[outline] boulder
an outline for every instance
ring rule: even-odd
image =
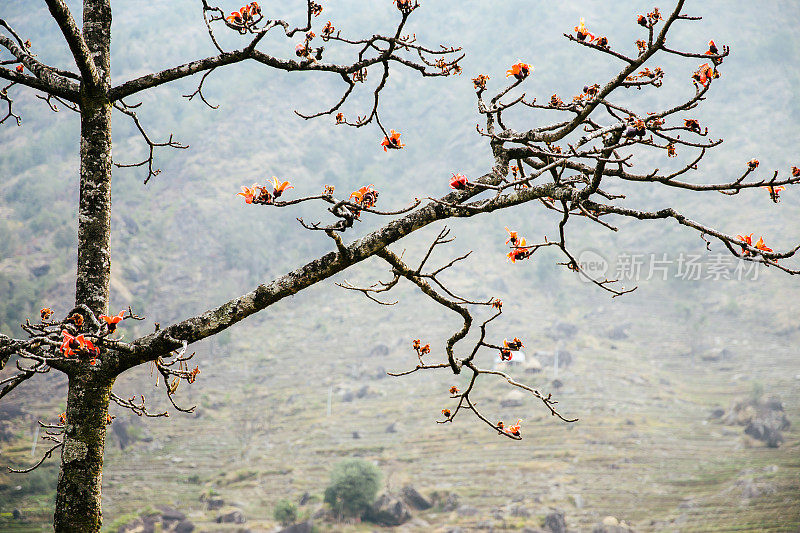
[[[356,398],[361,399],[380,395],[376,391],[367,385],[362,386],[356,393]]]
[[[191,533],[194,531],[195,527],[193,523],[187,519],[188,520],[183,520],[176,524],[174,529],[174,533]]]
[[[701,356],[701,361],[714,362],[723,362],[733,360],[734,354],[730,349],[722,347],[724,348],[717,348],[709,351]]]
[[[232,508],[220,513],[216,519],[216,523],[227,523],[242,524],[246,522],[246,518],[241,510],[236,508]]]
[[[413,509],[420,510],[426,510],[432,507],[432,503],[419,493],[416,489],[409,485],[407,485],[401,489],[401,495],[404,502]]]
[[[543,526],[546,531],[550,531],[552,533],[566,533],[567,531],[564,511],[554,510],[546,515]]]
[[[373,504],[364,515],[364,519],[384,527],[392,527],[401,525],[411,519],[411,514],[406,504],[395,496],[384,493]]]
[[[766,443],[768,447],[775,448],[779,447],[784,440],[783,436],[780,429],[782,427],[781,420],[774,416],[752,419],[745,428],[744,432],[751,437]]]
[[[734,402],[729,411],[723,418],[725,424],[745,426],[745,433],[753,438],[764,442],[770,447],[778,447],[783,440],[782,432],[790,427],[790,422],[785,413],[783,403],[778,395],[764,398],[758,398],[740,399]]]
[[[202,494],[199,498],[201,502],[204,502],[207,510],[218,510],[222,508],[225,504],[223,499],[215,495]]]
[[[612,516],[607,516],[599,523],[594,526],[591,533],[633,533],[634,530],[629,527],[625,522],[621,522],[616,518]]]
[[[166,506],[157,506],[157,508],[161,514],[161,518],[162,522],[166,525],[170,525],[176,522],[180,522],[186,519],[186,515],[183,513],[173,508]]]

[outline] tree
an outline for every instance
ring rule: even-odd
[[[382,475],[379,469],[371,463],[362,459],[354,458],[337,463],[331,471],[330,483],[324,492],[324,500],[340,517],[361,517],[375,500],[379,489]]]
[[[283,498],[277,503],[272,515],[281,525],[288,526],[297,520],[297,506],[292,502]]]
[[[204,102],[203,81],[217,68],[251,59],[269,67],[289,71],[320,71],[338,74],[346,85],[342,97],[328,109],[300,117],[335,116],[336,123],[359,128],[373,123],[382,131],[384,151],[403,149],[399,133],[385,130],[379,119],[379,96],[388,79],[391,64],[416,70],[426,77],[460,73],[458,48],[429,49],[402,33],[417,4],[404,0],[394,2],[401,18],[393,35],[351,40],[330,26],[315,26],[321,6],[309,1],[302,26],[270,19],[253,3],[230,15],[204,1],[202,7],[209,35],[220,54],[113,85],[109,77],[111,5],[107,0],[85,0],[82,32],[62,0],[46,2],[70,49],[79,72],[48,66],[37,59],[30,44],[3,20],[0,44],[10,58],[0,61],[0,76],[11,82],[0,94],[8,109],[3,122],[15,118],[10,91],[17,84],[42,92],[48,103],[58,102],[81,113],[81,168],[75,308],[55,321],[45,308],[39,320],[22,325],[29,338],[0,337],[0,366],[15,358],[19,373],[2,380],[1,397],[34,375],[56,369],[70,377],[66,412],[60,422],[44,425],[55,444],[41,460],[60,449],[62,458],[55,512],[55,529],[93,531],[101,527],[100,484],[109,401],[153,417],[142,400],[120,398],[111,391],[116,376],[130,368],[153,361],[166,382],[168,397],[177,410],[174,394],[180,381],[194,382],[200,369],[190,370],[188,345],[211,336],[281,300],[375,255],[390,265],[391,280],[369,287],[343,286],[377,301],[405,278],[427,296],[462,317],[464,325],[447,340],[445,361],[429,363],[429,347],[420,340],[413,343],[419,362],[408,373],[431,369],[472,373],[466,390],[450,389],[456,407],[443,410],[443,423],[452,421],[461,410],[471,411],[498,434],[517,440],[522,434],[519,423],[507,426],[478,411],[469,397],[480,375],[496,375],[540,399],[553,415],[559,416],[552,397],[515,381],[501,371],[482,369],[474,361],[479,350],[494,351],[507,360],[523,343],[518,339],[490,342],[488,327],[502,312],[502,301],[463,298],[441,281],[440,273],[467,256],[459,256],[439,268],[425,269],[433,251],[451,240],[443,230],[415,267],[387,247],[433,222],[488,213],[532,202],[559,214],[558,239],[533,244],[509,229],[509,261],[525,261],[541,248],[554,247],[564,255],[563,265],[616,297],[629,291],[611,279],[591,278],[567,246],[566,229],[570,220],[584,219],[617,231],[611,220],[618,216],[638,220],[669,219],[722,243],[733,256],[797,274],[782,261],[797,251],[773,252],[761,238],[754,244],[751,235],[731,235],[690,219],[672,207],[651,211],[633,208],[600,186],[611,181],[644,183],[693,191],[735,194],[745,189],[765,187],[776,202],[783,187],[800,182],[800,169],[793,168],[788,177],[753,178],[759,161],[749,161],[740,177],[716,183],[683,181],[707,152],[721,141],[708,139],[708,130],[686,114],[706,97],[729,51],[710,42],[708,50],[688,53],[666,46],[667,34],[675,23],[697,19],[683,14],[683,0],[666,17],[656,10],[635,20],[644,32],[633,53],[590,33],[582,22],[566,38],[622,64],[623,68],[604,85],[587,83],[581,93],[566,102],[554,94],[545,104],[514,95],[535,68],[520,62],[506,72],[511,83],[489,98],[487,75],[474,78],[479,113],[485,118],[484,134],[495,158],[489,172],[474,179],[455,173],[449,183],[454,191],[444,197],[415,200],[405,209],[377,211],[378,191],[366,186],[344,198],[336,198],[334,189],[289,199],[289,183],[245,187],[241,194],[249,205],[284,209],[302,203],[328,204],[332,223],[299,221],[311,231],[321,231],[331,239],[336,250],[208,311],[127,343],[111,338],[121,322],[140,318],[130,309],[115,316],[109,314],[111,179],[111,110],[127,115],[142,135],[150,155],[137,164],[147,169],[146,182],[158,174],[153,157],[157,147],[184,147],[172,139],[153,141],[138,119],[134,106],[123,99],[177,79],[202,74],[195,94]],[[650,61],[657,54],[679,55],[699,66],[686,84],[694,93],[661,111],[630,109],[610,100],[615,91],[659,87],[665,74]],[[631,171],[634,155],[653,150],[675,157],[677,148],[700,151],[684,167],[671,173]],[[370,70],[381,72],[368,113],[353,120],[346,119],[339,110]],[[512,111],[530,107],[568,118],[519,132],[504,125]],[[294,40],[296,59],[281,59],[259,49],[266,34],[281,31]],[[348,244],[342,238],[366,213],[393,218],[386,226]],[[358,49],[357,58],[348,64],[326,64],[326,45]],[[215,38],[219,31],[237,32],[249,39],[245,47],[226,53]],[[475,328],[473,313],[483,307],[489,315]],[[476,328],[479,340],[470,344],[465,339]],[[313,27],[327,44],[317,47]]]

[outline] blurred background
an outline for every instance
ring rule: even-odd
[[[526,361],[507,369],[513,376],[557,397],[562,414],[581,419],[572,425],[555,420],[535,401],[486,376],[478,381],[480,406],[490,419],[522,420],[522,442],[501,438],[464,413],[451,424],[436,424],[442,408],[454,408],[446,390],[466,383],[444,372],[390,378],[385,372],[410,369],[417,363],[410,341],[420,337],[440,358],[445,340],[461,322],[406,285],[396,289],[396,306],[383,307],[333,285],[346,279],[363,285],[390,277],[380,261],[369,261],[282,302],[193,348],[202,374],[178,395],[196,414],[144,420],[113,406],[104,476],[104,520],[111,531],[163,505],[179,511],[201,531],[274,528],[278,500],[289,499],[322,530],[372,530],[377,526],[327,522],[319,510],[333,464],[354,457],[374,463],[384,475],[380,491],[395,495],[410,486],[435,505],[429,509],[411,508],[406,530],[538,529],[559,512],[570,530],[623,521],[634,530],[792,530],[800,527],[800,364],[794,349],[800,337],[798,280],[773,268],[723,276],[713,274],[723,248],[672,222],[616,221],[619,233],[576,219],[567,228],[574,253],[602,263],[636,292],[614,299],[556,263],[563,258],[545,249],[519,264],[506,263],[505,225],[534,241],[557,237],[557,219],[536,203],[448,224],[457,239],[434,256],[436,265],[473,250],[446,278],[451,288],[471,297],[503,299],[505,312],[490,332],[495,341],[518,336],[525,342]],[[161,174],[144,186],[142,169],[114,169],[112,312],[130,306],[148,321],[123,327],[126,340],[217,305],[331,250],[328,237],[301,229],[295,218],[325,220],[320,205],[278,210],[245,205],[236,194],[241,186],[279,176],[296,186],[287,195],[318,194],[327,183],[343,193],[371,183],[380,191],[379,208],[398,209],[418,197],[442,195],[453,171],[477,177],[491,169],[490,146],[474,129],[480,122],[470,78],[486,73],[489,93],[505,87],[505,70],[520,60],[536,69],[521,89],[542,103],[555,92],[566,101],[594,82],[604,84],[621,63],[564,39],[582,16],[591,32],[609,37],[611,47],[631,54],[644,32],[635,17],[652,9],[651,2],[448,2],[428,0],[412,15],[407,28],[421,43],[463,46],[463,75],[425,80],[408,69],[394,68],[381,98],[381,123],[402,133],[405,149],[384,154],[379,129],[337,127],[330,116],[306,122],[293,113],[326,110],[344,90],[339,76],[279,72],[251,62],[216,70],[205,82],[204,95],[218,110],[181,97],[196,90],[198,75],[129,99],[154,140],[174,136],[191,148],[155,154]],[[732,48],[701,107],[686,114],[725,142],[707,154],[691,181],[727,182],[741,175],[752,157],[760,160],[757,178],[800,165],[798,84],[800,41],[794,28],[800,9],[795,1],[734,2],[688,2],[684,11],[704,20],[675,23],[668,46],[703,53],[709,39]],[[19,324],[45,306],[64,314],[74,297],[79,120],[68,108],[54,113],[28,89],[9,90],[23,124],[0,126],[0,333],[22,336]],[[200,1],[115,2],[111,67],[115,83],[215,53],[203,23]],[[626,205],[643,208],[671,207],[729,234],[753,232],[778,251],[800,243],[798,192],[790,187],[777,205],[762,188],[728,196],[609,181],[607,191],[627,194]],[[66,378],[54,373],[25,383],[0,403],[0,463],[20,467],[38,459],[43,448],[32,449],[38,420],[54,421],[65,408]],[[57,460],[25,477],[0,472],[0,527],[38,530],[51,521]],[[46,63],[72,68],[67,48],[44,5],[8,0],[0,2],[0,17],[8,21]],[[315,24],[317,35],[328,19],[348,37],[391,32],[400,15],[390,1],[328,1]],[[663,88],[621,92],[614,100],[644,113],[673,106],[694,94],[690,78],[698,61],[658,55],[649,65],[666,70]],[[154,409],[167,408],[163,388],[145,366],[118,378],[117,395],[145,394]],[[125,164],[145,158],[145,146],[126,116],[115,115],[114,160]],[[634,170],[671,169],[697,155],[680,146],[675,161],[656,151],[637,153]],[[558,119],[521,108],[503,116],[508,126],[522,131]],[[443,225],[436,224],[391,247],[418,258]],[[301,22],[306,2],[263,4],[265,15]],[[368,110],[378,71],[343,109],[349,119]],[[292,58],[295,43],[274,33],[260,47],[273,55]],[[349,241],[386,223],[368,215],[344,237]],[[350,50],[326,44],[326,61],[350,61]],[[219,29],[225,49],[243,46],[248,38]],[[229,508],[241,511],[245,524],[215,523]],[[699,275],[685,273],[689,256],[702,267]],[[633,258],[642,265],[638,276],[623,268]],[[24,524],[9,517],[16,508],[27,518]],[[495,355],[487,352],[480,362],[491,367]]]

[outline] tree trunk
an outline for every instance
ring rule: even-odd
[[[55,532],[75,532],[88,533],[100,531],[102,521],[101,500],[102,469],[109,399],[113,381],[92,376],[95,372],[90,371],[70,377],[66,416],[67,421],[58,484],[54,520]]]
[[[78,260],[76,284],[76,304],[86,304],[95,314],[108,313],[109,286],[111,269],[110,232],[111,202],[111,106],[103,96],[93,96],[85,95],[81,108],[81,147],[80,192],[78,226]]]
[[[81,84],[80,192],[78,226],[78,253],[76,287],[76,304],[86,304],[95,314],[108,313],[111,260],[110,240],[112,157],[111,124],[112,107],[108,97],[110,86],[110,47],[111,11],[110,0],[83,0],[83,37],[90,51],[101,81],[99,88],[86,83]],[[54,526],[56,532],[99,532],[102,524],[101,494],[103,457],[110,392],[115,376],[105,375],[101,368],[86,368],[70,374],[66,416],[67,420],[56,499]]]

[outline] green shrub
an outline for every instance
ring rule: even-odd
[[[284,526],[288,526],[296,521],[298,514],[296,505],[288,500],[284,499],[278,501],[273,512],[274,519]]]
[[[349,459],[335,464],[331,473],[331,481],[324,494],[324,500],[340,517],[360,517],[374,501],[379,490],[382,475],[378,468],[373,464],[361,459]]]

